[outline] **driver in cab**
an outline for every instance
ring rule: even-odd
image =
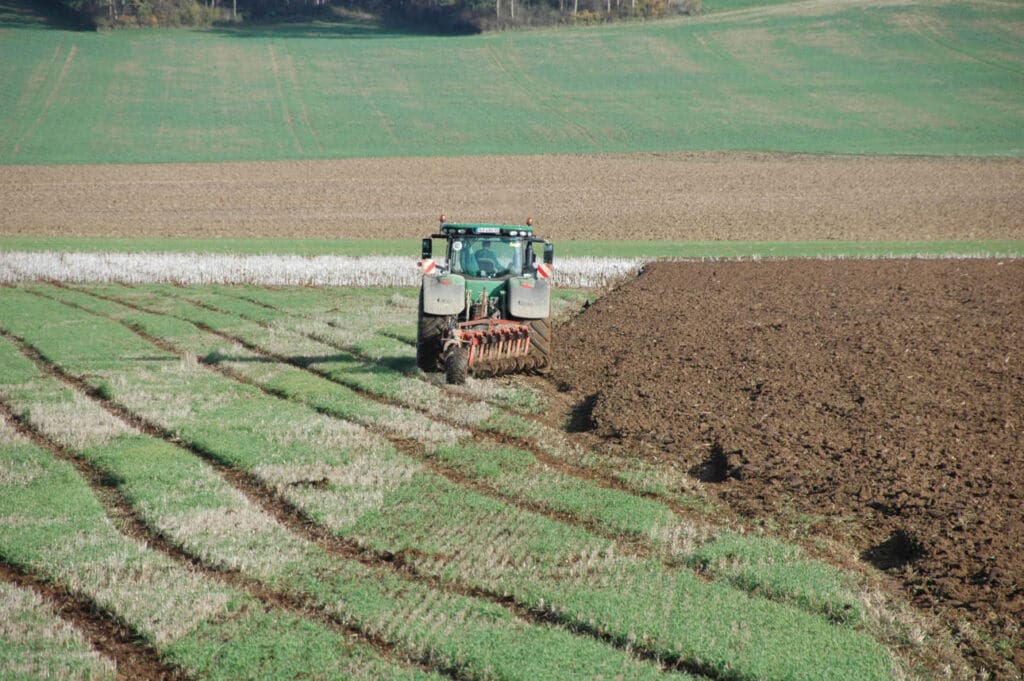
[[[492,241],[488,239],[482,241],[478,249],[475,254],[475,258],[479,274],[490,275],[496,274],[500,270],[500,265],[497,256],[491,249]]]

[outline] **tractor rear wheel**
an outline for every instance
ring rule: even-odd
[[[463,347],[453,347],[448,353],[445,360],[446,383],[453,385],[461,385],[465,383],[468,375],[468,362],[469,356],[467,350]]]
[[[548,319],[536,319],[528,322],[530,329],[530,350],[527,357],[527,364],[532,364],[531,369],[535,371],[548,370],[551,366],[552,334]]]
[[[418,367],[425,372],[431,372],[439,370],[441,366],[442,338],[447,326],[446,318],[442,316],[430,315],[425,313],[423,309],[423,294],[421,289],[419,304],[418,319],[417,350],[416,354]]]

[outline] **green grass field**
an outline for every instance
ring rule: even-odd
[[[409,35],[362,23],[313,24],[200,31],[154,30],[100,34],[62,30],[31,22],[32,12],[16,0],[4,0],[0,30],[0,163],[95,163],[303,159],[360,157],[705,150],[760,150],[818,153],[916,154],[1021,156],[1024,152],[1024,5],[1018,2],[962,3],[791,3],[648,23],[456,37]]]

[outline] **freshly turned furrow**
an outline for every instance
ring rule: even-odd
[[[444,640],[463,640],[468,645],[479,645],[472,641],[477,637],[496,638],[507,637],[510,650],[523,650],[547,647],[563,650],[556,658],[548,658],[546,671],[554,677],[559,676],[562,658],[577,674],[583,669],[591,669],[590,674],[623,674],[630,678],[651,678],[658,673],[655,667],[639,664],[623,654],[592,640],[595,636],[580,638],[545,627],[532,627],[473,600],[482,595],[507,606],[507,599],[501,595],[483,594],[481,590],[468,589],[466,594],[440,592],[425,584],[417,589],[412,585],[428,582],[415,577],[415,572],[402,565],[402,556],[392,556],[390,561],[360,550],[357,557],[380,566],[387,562],[386,570],[398,572],[414,579],[413,584],[396,582],[380,572],[349,576],[348,580],[362,579],[366,584],[363,588],[380,589],[376,585],[390,582],[392,593],[411,592],[412,596],[401,597],[408,599],[418,592],[438,595],[452,614],[442,615],[464,624],[468,630],[448,633]],[[529,678],[529,664],[522,676],[517,674],[514,662],[499,658],[487,658],[486,650],[462,651],[449,645],[449,651],[438,656],[424,648],[420,654],[425,654],[444,669],[472,676],[483,674],[486,669],[501,670],[512,678]],[[376,625],[368,625],[380,636],[396,632],[412,635],[405,629],[396,630],[386,623],[394,619],[392,614]],[[422,643],[415,643],[411,640],[403,645],[413,645],[414,656],[418,645],[430,644],[430,633],[425,640],[422,632],[413,632]],[[517,613],[539,622],[548,622],[545,618],[539,619],[524,608],[513,608]],[[343,540],[331,539],[331,545],[345,547],[341,553],[348,555],[352,550]],[[308,524],[308,518],[300,517],[292,522],[295,529]],[[339,594],[342,602],[356,596],[342,590]],[[482,655],[477,668],[472,665],[474,655]],[[330,598],[318,606],[334,607]],[[476,621],[480,615],[464,613],[481,613],[486,620]],[[445,646],[445,641],[435,641],[433,645]],[[586,662],[574,658],[582,654]],[[634,656],[645,657],[642,652]]]
[[[379,550],[415,551],[404,557],[428,572],[446,578],[455,574],[464,582],[492,590],[505,590],[526,607],[542,606],[558,617],[606,633],[624,646],[634,641],[668,659],[719,677],[725,672],[745,678],[849,678],[884,678],[891,663],[882,648],[861,633],[839,629],[799,611],[748,597],[728,587],[703,584],[687,572],[670,573],[652,562],[615,554],[611,545],[591,535],[459,489],[446,480],[420,472],[340,524],[328,516],[323,520],[333,528]],[[90,381],[103,384],[111,393],[128,396],[143,410],[152,410],[148,395],[179,392],[221,401],[185,422],[187,430],[212,421],[234,433],[244,420],[246,437],[269,438],[279,425],[300,418],[300,410],[246,391],[230,389],[222,377],[177,363],[169,373],[151,361],[152,347],[118,325],[77,318],[75,324],[89,323],[93,339],[79,340],[64,333],[58,340],[47,331],[49,320],[66,319],[68,306],[37,304],[30,318],[17,306],[26,296],[9,299],[5,313],[18,328],[30,333],[42,354],[69,360],[77,372],[99,372]],[[131,372],[107,368],[110,361],[97,344],[124,348],[116,355],[136,358]],[[495,562],[477,563],[474,555],[500,535],[507,547]],[[219,435],[225,455],[236,457],[244,454]],[[160,413],[170,417],[172,404],[158,406]],[[380,463],[399,459],[379,452]],[[311,488],[304,499],[316,499],[319,492]]]
[[[601,474],[590,467],[574,465],[548,452],[559,451],[561,457],[570,445],[560,433],[537,423],[535,436],[508,435],[509,428],[500,426],[498,418],[487,418],[485,429],[469,424],[475,440],[495,446],[507,445],[523,449],[543,466],[568,480],[577,480],[600,487],[604,495],[626,494],[645,500],[634,502],[655,504],[679,517],[680,521],[646,526],[631,524],[629,528],[607,524],[607,518],[553,507],[548,501],[561,495],[549,495],[547,500],[523,500],[521,491],[506,491],[486,482],[479,489],[492,496],[496,494],[519,507],[583,527],[599,535],[630,546],[636,555],[662,554],[666,565],[674,570],[689,564],[701,577],[709,571],[747,591],[761,593],[773,600],[793,603],[813,613],[822,613],[838,621],[861,619],[858,597],[836,581],[839,573],[833,568],[804,559],[799,559],[819,578],[814,582],[789,579],[781,590],[778,581],[765,571],[764,564],[785,555],[787,563],[797,560],[791,548],[768,539],[746,541],[748,552],[752,550],[751,569],[762,577],[735,565],[729,557],[737,546],[744,549],[741,537],[725,537],[697,555],[688,548],[696,535],[690,528],[695,515],[693,510],[662,494],[640,490],[612,475]],[[251,352],[279,362],[288,363],[354,391],[371,400],[415,409],[429,417],[466,426],[465,420],[453,421],[448,413],[411,404],[407,401],[395,401],[351,382],[340,381],[334,373],[270,350],[250,339],[215,328],[208,323],[178,314],[173,316],[232,343],[240,344]],[[467,477],[447,466],[436,470],[460,484]],[[185,303],[223,316],[231,313],[188,299]],[[125,305],[146,312],[166,314],[170,313],[121,301]],[[827,588],[832,597],[819,595],[818,588]],[[521,427],[512,416],[512,432]],[[431,458],[442,459],[438,449]]]
[[[53,660],[64,667],[61,675],[85,679],[102,679],[115,678],[124,680],[167,681],[185,678],[181,671],[164,663],[152,647],[139,641],[138,636],[118,622],[102,615],[96,604],[31,574],[0,561],[0,581],[41,599],[42,607],[54,616],[69,631],[61,632],[70,643],[76,643],[76,638],[82,638],[82,649],[60,651],[59,655],[65,659]],[[31,658],[25,650],[21,661],[8,660],[7,672],[16,675],[23,672],[27,678],[34,677]],[[81,674],[71,674],[67,668],[71,661],[65,658],[70,653],[78,657],[88,657]],[[57,677],[52,667],[38,677]],[[11,610],[5,610],[4,617],[11,616]],[[47,639],[57,638],[51,633],[47,632]],[[8,640],[8,645],[18,643]]]

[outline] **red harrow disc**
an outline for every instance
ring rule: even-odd
[[[505,360],[524,357],[530,352],[530,327],[518,321],[501,319],[482,319],[457,324],[453,332],[451,342],[468,348],[470,367],[482,363],[501,363]]]

